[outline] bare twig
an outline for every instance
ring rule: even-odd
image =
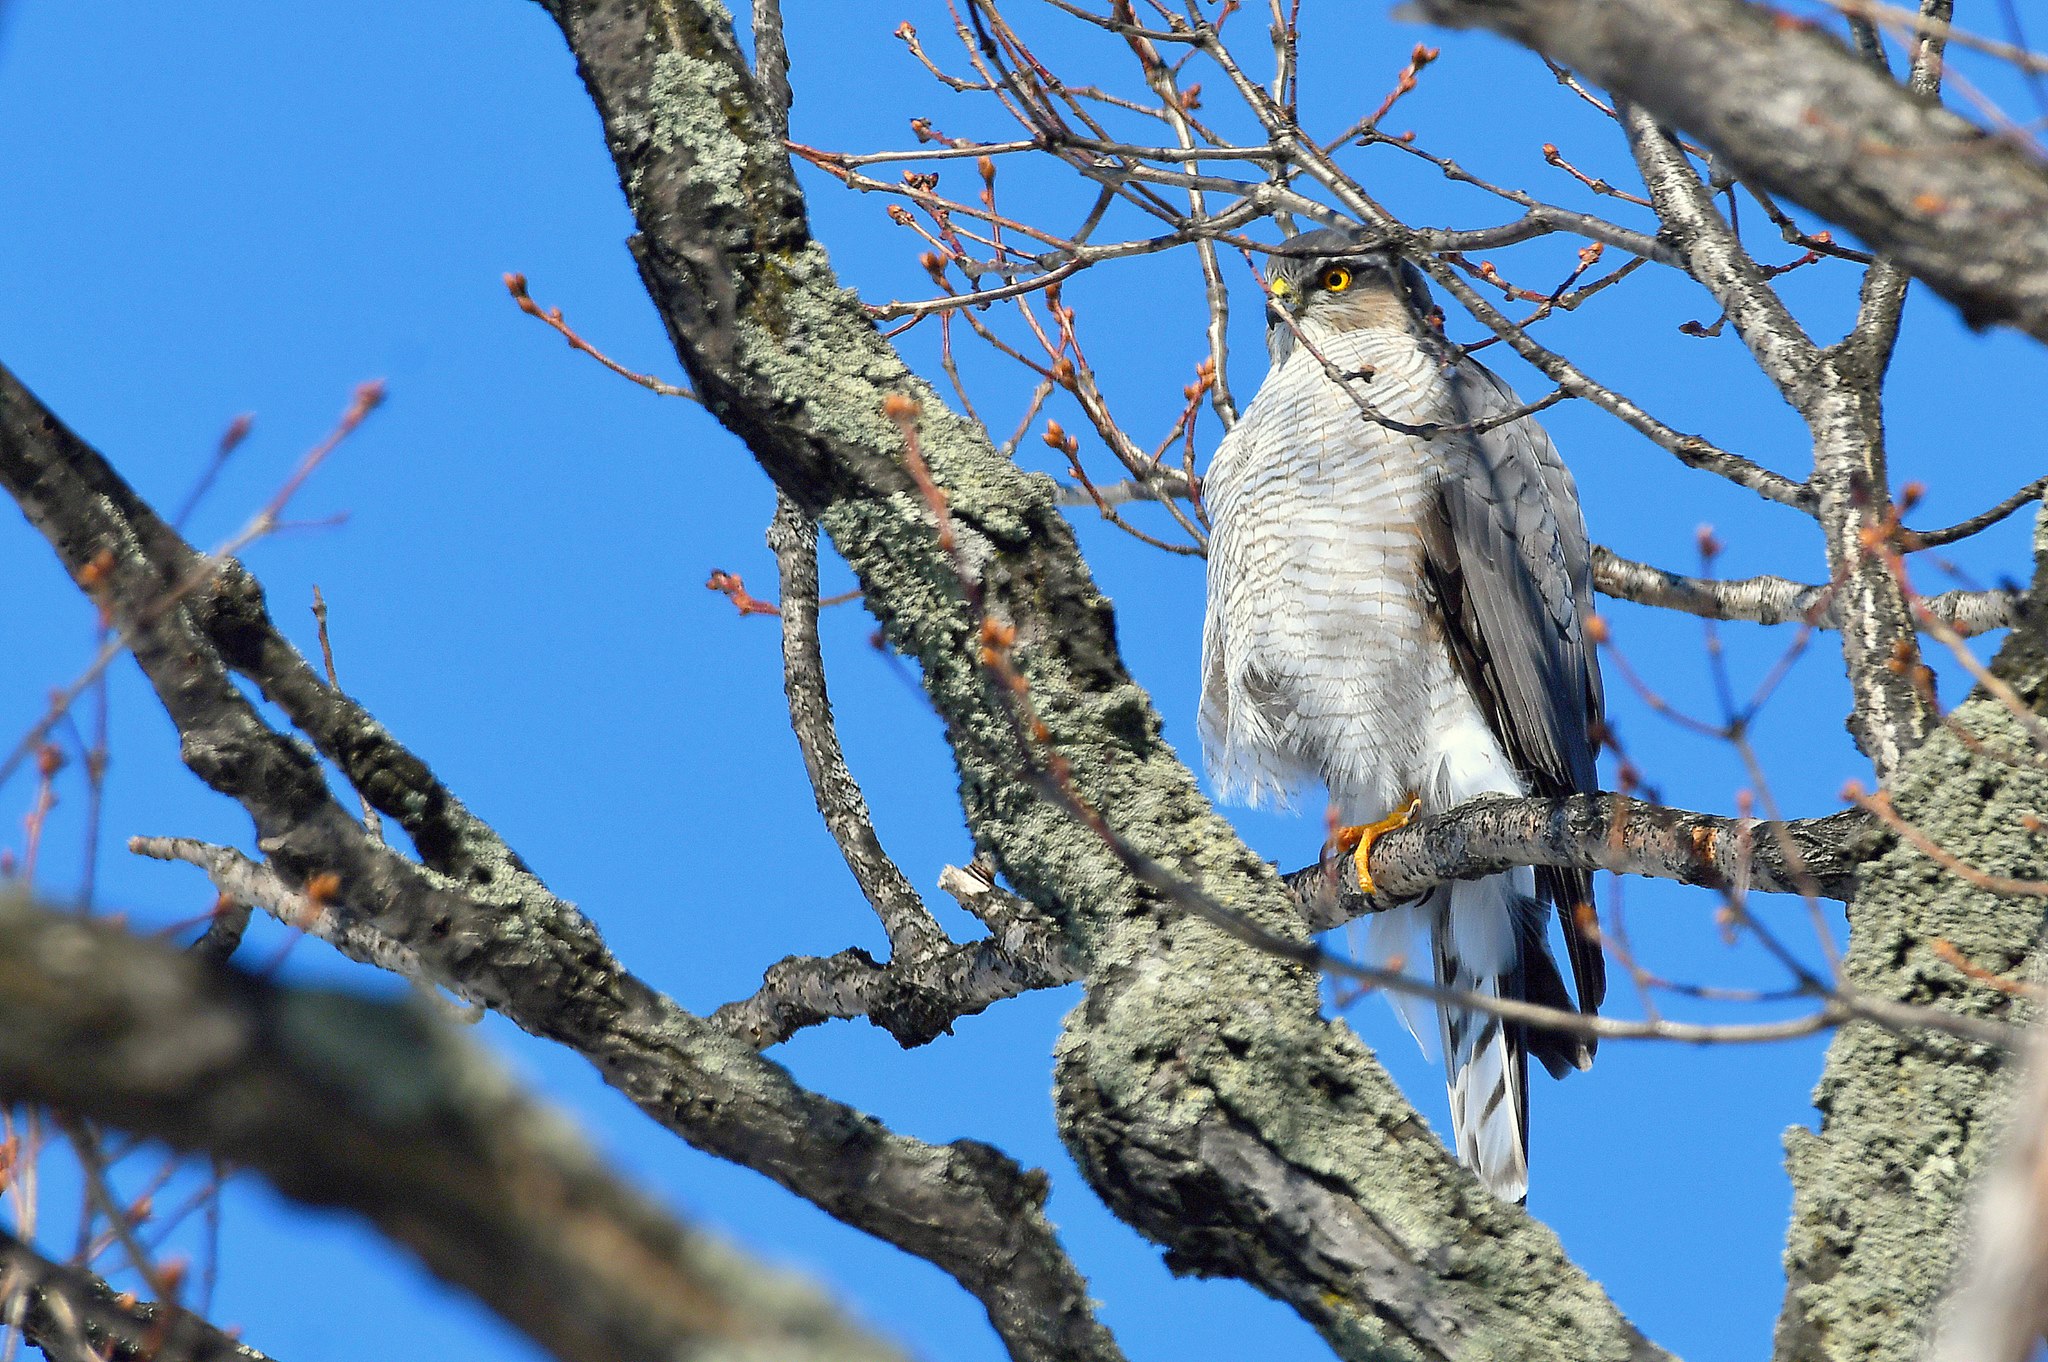
[[[512,271],[503,276],[504,284],[521,311],[542,321],[560,334],[572,348],[589,355],[610,371],[659,395],[684,398],[694,402],[702,400],[690,390],[626,368],[589,343],[567,325],[559,307],[544,310],[529,296],[526,275]]]
[[[1941,546],[1972,536],[2002,521],[2024,506],[2041,501],[2048,488],[2048,478],[2040,478],[2029,483],[1989,509],[1946,528],[1928,531],[1900,529],[1901,547],[1909,552]]]

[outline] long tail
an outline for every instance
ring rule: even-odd
[[[1534,1032],[1484,1011],[1447,1004],[1438,1006],[1389,994],[1426,1053],[1441,1042],[1453,1124],[1453,1141],[1461,1160],[1502,1200],[1519,1201],[1527,1195],[1528,1061],[1531,1052],[1557,1077],[1591,1058],[1577,1040],[1551,1032]],[[1416,947],[1427,945],[1438,987],[1569,1008],[1572,1004],[1544,937],[1545,906],[1518,892],[1510,875],[1446,885],[1414,905],[1374,916],[1373,952],[1382,958],[1417,959]]]
[[[1527,1048],[1524,1029],[1487,1012],[1444,1004],[1437,1008],[1455,1141],[1460,1159],[1502,1200],[1521,1201],[1527,1194]],[[1456,883],[1431,898],[1436,913],[1431,932],[1436,981],[1440,987],[1498,998],[1521,997],[1522,955],[1521,907],[1508,876]]]

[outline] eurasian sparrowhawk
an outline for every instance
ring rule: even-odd
[[[1445,339],[1420,270],[1359,236],[1325,229],[1296,237],[1270,273],[1269,375],[1242,418],[1224,439],[1201,486],[1211,520],[1200,729],[1209,768],[1223,795],[1279,803],[1303,785],[1323,784],[1356,849],[1362,880],[1373,838],[1421,809],[1436,814],[1483,793],[1562,795],[1594,791],[1603,694],[1586,620],[1591,595],[1589,547],[1573,481],[1549,438],[1505,383]],[[1528,868],[1443,886],[1415,903],[1372,916],[1368,935],[1376,956],[1423,967],[1441,987],[1594,1012],[1604,995],[1604,968],[1588,873]],[[1522,1199],[1527,1189],[1527,1055],[1557,1075],[1591,1063],[1591,1040],[1516,1024],[1468,1007],[1394,998],[1425,1051],[1442,1041],[1458,1155],[1501,1198]],[[1548,945],[1547,907],[1560,915],[1579,1000],[1573,1004]]]

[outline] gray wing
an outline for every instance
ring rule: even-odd
[[[1584,622],[1591,595],[1590,552],[1574,484],[1545,431],[1527,416],[1484,432],[1444,437],[1445,472],[1423,534],[1425,579],[1457,668],[1479,702],[1497,739],[1536,795],[1559,796],[1597,791],[1597,744],[1604,704],[1597,659]],[[1593,1012],[1605,994],[1604,963],[1597,937],[1578,916],[1593,903],[1589,873],[1538,868],[1539,890],[1557,907],[1572,961],[1581,1010]],[[1504,381],[1467,358],[1448,374],[1456,422],[1483,422],[1522,405]],[[1532,1037],[1532,1050],[1542,1053],[1541,1037]]]

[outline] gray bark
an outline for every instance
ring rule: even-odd
[[[300,892],[316,877],[330,881],[321,903],[328,938],[375,965],[410,960],[419,978],[495,1009],[526,1030],[580,1054],[655,1121],[699,1147],[766,1175],[841,1219],[940,1266],[985,1304],[996,1330],[1019,1358],[1114,1360],[1121,1355],[1093,1315],[1083,1281],[1043,1218],[1044,1179],[977,1141],[933,1145],[892,1132],[872,1117],[797,1085],[781,1067],[648,985],[611,953],[587,917],[552,894],[522,859],[369,714],[320,678],[272,624],[259,585],[233,561],[204,561],[92,450],[0,367],[0,480],[75,578],[87,578],[178,730],[187,766],[250,813],[270,871]],[[231,676],[247,676],[376,807],[405,827],[422,860],[400,856],[334,799],[311,750],[268,724]]]
[[[48,1260],[22,1240],[0,1228],[0,1328],[12,1326],[50,1362],[273,1362],[269,1358],[188,1311],[123,1295],[93,1273]]]
[[[830,723],[801,628],[791,633],[793,696],[837,831],[905,958],[785,962],[756,998],[700,1019],[646,985],[408,750],[308,667],[270,625],[258,586],[234,563],[204,563],[91,452],[0,370],[0,476],[75,575],[90,563],[105,602],[180,731],[192,769],[251,811],[267,863],[220,866],[288,902],[316,875],[338,879],[327,940],[475,999],[584,1055],[656,1121],[956,1275],[1019,1359],[1118,1358],[1041,1212],[1044,1182],[983,1145],[923,1145],[799,1086],[753,1050],[823,1016],[868,1014],[910,1039],[1013,990],[1080,975],[1088,987],[1059,1044],[1055,1094],[1062,1135],[1110,1209],[1163,1245],[1178,1271],[1236,1275],[1294,1306],[1345,1358],[1660,1358],[1540,1225],[1488,1196],[1451,1159],[1348,1029],[1323,1020],[1317,978],[1294,956],[1190,915],[1185,884],[1285,946],[1319,921],[1203,801],[1118,654],[1113,624],[1045,479],[1023,474],[901,364],[813,243],[780,136],[788,91],[772,51],[761,83],[747,73],[723,10],[708,0],[541,0],[563,29],[593,97],[639,230],[632,251],[697,393],[852,565],[889,642],[916,662],[950,741],[977,846],[1038,913],[985,915],[992,937],[966,946],[930,939],[822,743]],[[1996,1061],[1969,1036],[1905,1039],[1858,1024],[1843,1033],[1823,1089],[1827,1125],[1793,1160],[1801,1198],[1785,1344],[1795,1356],[1860,1345],[1873,1301],[1924,1316],[1946,1266],[1906,1278],[1881,1249],[1944,1211],[1997,1101]],[[1891,844],[1855,814],[1788,827],[1797,855],[1728,821],[1659,810],[1617,824],[1606,800],[1479,804],[1384,839],[1372,863],[1393,886],[1516,863],[1608,864],[1706,883],[1801,888],[1849,897],[1858,943],[1848,977],[1871,1003],[1915,1003],[1996,1022],[2008,1006],[1924,962],[1927,867],[1886,851],[1874,881],[1855,860]],[[1847,477],[1835,498],[1664,431],[1681,455],[1852,530],[1859,515],[1852,456],[1881,478],[1878,432],[1855,407],[1826,407],[1830,383],[1875,377],[1814,369],[1810,342],[1753,298],[1754,266],[1698,216],[1684,249],[1791,400],[1842,438],[1823,448]],[[1903,810],[1978,860],[1970,822],[2030,771],[1910,752],[1917,721],[1877,706]],[[242,698],[230,673],[249,678],[420,850],[418,864],[371,840],[328,792],[316,760]],[[1994,969],[2014,962],[2040,916],[1970,905],[1955,910],[1957,943]],[[1911,1062],[1964,1130],[1890,1108],[1886,1079]],[[1868,649],[1859,696],[1892,694]],[[1912,783],[1922,772],[1965,782],[1939,799]],[[1341,912],[1371,910],[1320,868]],[[995,635],[1016,685],[980,660]],[[1836,605],[1854,623],[1873,609],[1867,595]],[[1683,580],[1643,588],[1703,595]],[[1918,1122],[1903,1140],[1883,1121]]]
[[[1957,1270],[1969,1187],[2001,1132],[2009,1082],[2008,1054],[1947,1036],[1901,1034],[1855,1023],[1838,1031],[1815,1095],[1821,1130],[1792,1129],[1786,1140],[1796,1199],[1786,1257],[1789,1286],[1775,1351],[1781,1362],[1916,1356],[1925,1341],[1937,1304]],[[1900,841],[1866,867],[1848,907],[1850,946],[1843,965],[1847,979],[1866,994],[1988,1019],[2021,1020],[2014,995],[1968,977],[1933,952],[1934,941],[1949,940],[1972,964],[2009,978],[2038,978],[2043,899],[1989,894]],[[2026,879],[2048,877],[2048,847],[2025,824],[2048,808],[2048,768],[1986,752],[2031,753],[2030,736],[2004,704],[1979,692],[1904,761],[1892,787],[1896,808],[1936,842],[1990,874]],[[2048,697],[2048,518],[2036,537],[2037,575],[2020,622],[1992,668],[2039,713]],[[1984,745],[1974,752],[1957,728]]]
[[[1623,101],[1616,108],[1667,236],[1682,255],[1686,269],[1715,297],[1761,370],[1805,421],[1813,440],[1812,511],[1823,533],[1833,604],[1853,700],[1850,729],[1884,781],[1935,722],[1931,700],[1917,684],[1918,633],[1901,581],[1872,543],[1882,543],[1891,507],[1881,412],[1882,376],[1890,348],[1855,343],[1824,351],[1812,341],[1718,211],[1711,192],[1672,136],[1640,108]]]

